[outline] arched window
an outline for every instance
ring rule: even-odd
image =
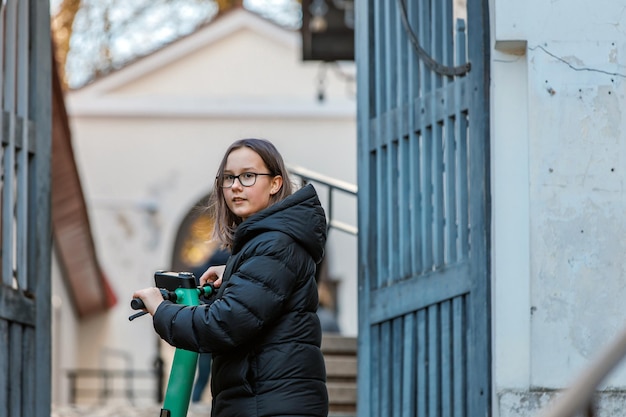
[[[193,271],[205,264],[217,248],[217,244],[210,241],[214,223],[213,218],[209,215],[208,206],[209,195],[206,195],[194,205],[188,212],[181,223],[176,236],[172,257],[171,270],[176,271]]]

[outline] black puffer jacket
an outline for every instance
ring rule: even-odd
[[[170,344],[179,348],[213,354],[212,379],[211,383],[213,398],[212,416],[221,417],[298,416],[328,416],[325,364],[320,350],[321,330],[316,312],[318,297],[315,276],[316,264],[322,259],[326,237],[326,218],[314,188],[308,185],[282,201],[250,217],[239,226],[236,232],[231,256],[226,266],[222,284],[212,305],[186,307],[167,302],[161,303],[154,316],[154,326],[158,334]]]

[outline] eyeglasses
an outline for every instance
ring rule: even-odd
[[[231,188],[234,184],[235,179],[238,179],[241,185],[245,187],[249,187],[253,186],[256,182],[257,176],[261,175],[268,176],[273,176],[273,174],[265,173],[244,172],[238,175],[226,174],[221,176],[221,188]]]

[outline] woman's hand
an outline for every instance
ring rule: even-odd
[[[212,282],[215,288],[220,288],[222,281],[222,277],[225,269],[225,265],[219,265],[217,266],[212,266],[207,269],[201,276],[199,280],[201,286],[205,285]]]
[[[153,316],[159,305],[164,301],[163,296],[159,289],[155,287],[151,287],[140,290],[133,292],[133,298],[140,298],[143,302],[145,306],[144,312],[146,311]]]

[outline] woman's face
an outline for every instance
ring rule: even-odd
[[[266,208],[270,205],[270,197],[278,192],[282,185],[282,177],[279,175],[275,176],[267,175],[257,175],[255,184],[251,186],[242,186],[239,178],[235,179],[231,188],[223,188],[224,197],[228,207],[236,216],[240,217],[244,220],[256,213]],[[245,173],[266,174],[271,174],[262,159],[256,152],[246,147],[242,147],[232,151],[228,156],[224,169],[223,175],[229,175],[238,176]]]

